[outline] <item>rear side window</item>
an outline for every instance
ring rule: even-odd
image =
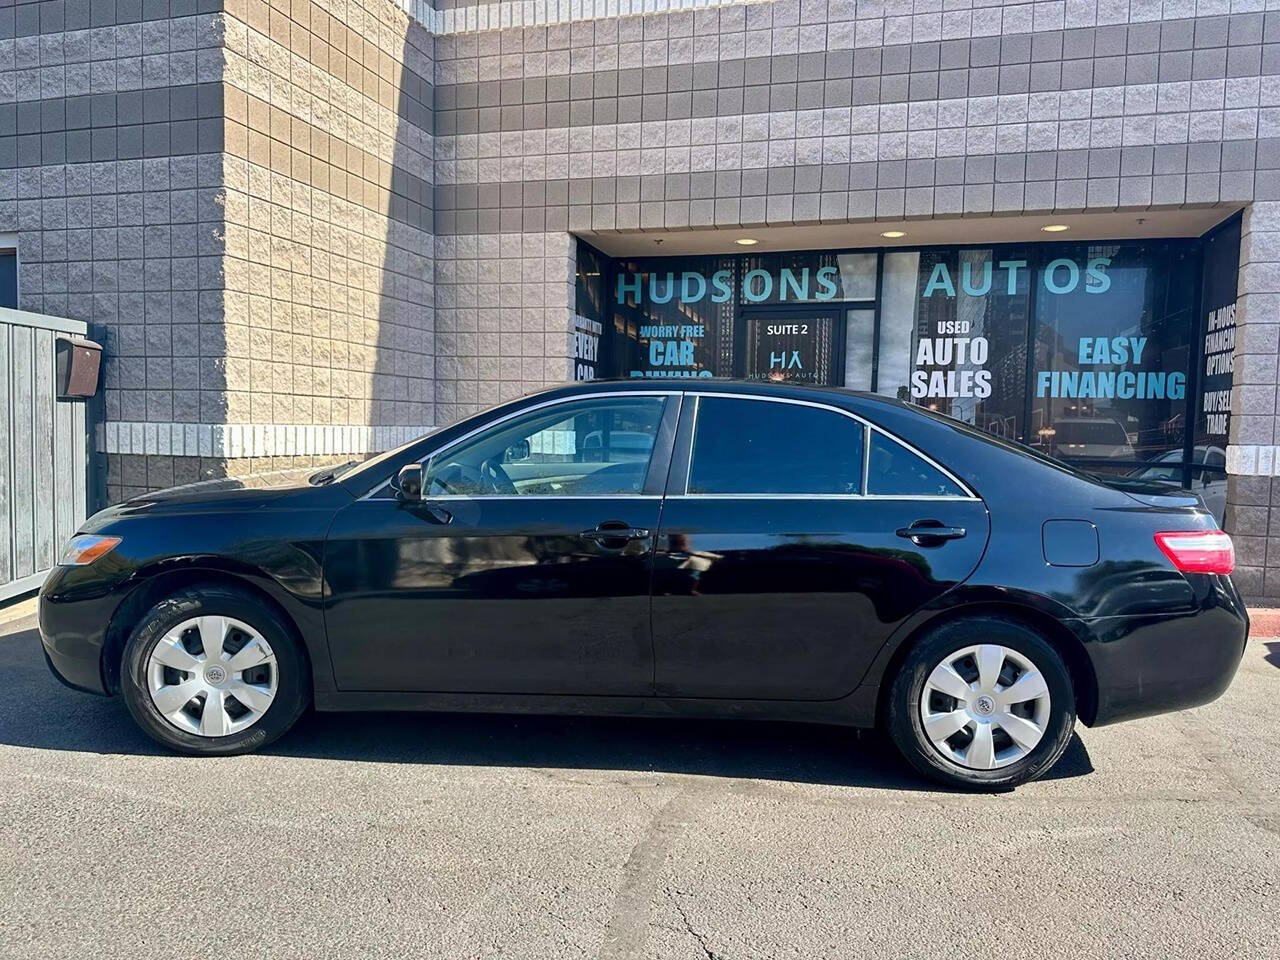
[[[965,497],[965,492],[939,470],[911,451],[873,429],[870,444],[868,470],[868,493],[872,495],[897,496],[914,496]]]
[[[858,421],[830,410],[790,403],[704,396],[699,401],[688,487],[689,494],[860,494],[863,463],[863,427]]]

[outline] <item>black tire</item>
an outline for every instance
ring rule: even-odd
[[[312,698],[309,662],[291,628],[270,606],[239,590],[221,585],[196,586],[183,590],[157,603],[139,621],[124,649],[121,676],[122,696],[131,715],[144,732],[166,747],[189,755],[220,756],[248,753],[266,746],[288,731],[304,711]],[[174,627],[191,618],[204,615],[226,616],[240,621],[262,634],[276,657],[277,687],[274,699],[255,723],[243,730],[223,736],[208,737],[185,731],[171,723],[157,708],[148,690],[147,666],[156,644]]]
[[[1060,759],[1072,735],[1076,717],[1076,705],[1070,675],[1058,652],[1036,632],[1017,621],[996,616],[978,616],[947,622],[921,638],[914,646],[893,679],[886,707],[885,725],[901,755],[919,772],[937,781],[966,790],[986,792],[1006,791],[1043,775]],[[1049,694],[1049,713],[1041,740],[1024,757],[997,769],[979,770],[962,765],[943,755],[925,735],[920,703],[930,672],[949,655],[972,644],[1000,644],[1028,658],[1045,678]]]

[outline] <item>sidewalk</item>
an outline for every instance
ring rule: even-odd
[[[1250,639],[1280,637],[1280,608],[1251,608],[1249,609],[1250,625]]]
[[[0,627],[10,623],[36,615],[37,609],[36,595],[34,595],[0,604]]]

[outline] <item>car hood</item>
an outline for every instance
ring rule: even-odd
[[[337,484],[314,486],[307,481],[320,471],[316,466],[248,475],[241,477],[205,480],[139,495],[95,514],[85,525],[86,532],[91,532],[115,520],[155,513],[216,511],[227,510],[245,511],[295,498],[309,500],[318,496],[334,497],[336,491],[343,491],[338,496],[348,500],[350,496]]]
[[[125,502],[191,500],[235,491],[256,490],[293,490],[309,487],[308,478],[320,471],[315,466],[252,474],[241,477],[232,477],[212,479],[177,486],[137,496]]]

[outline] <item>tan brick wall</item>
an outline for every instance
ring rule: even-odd
[[[433,424],[434,334],[431,228],[431,35],[391,3],[233,1],[228,3],[225,52],[226,148],[224,195],[226,222],[225,386],[228,423],[406,425]]]
[[[111,454],[106,457],[109,480],[107,494],[109,503],[115,503],[156,490],[173,486],[226,477],[243,477],[253,474],[307,467],[321,468],[359,458],[346,455],[244,458],[236,459],[201,457],[128,454]]]

